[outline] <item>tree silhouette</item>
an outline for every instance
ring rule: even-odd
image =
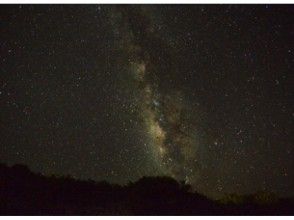
[[[170,177],[144,177],[135,182],[132,182],[125,186],[111,184],[105,181],[95,182],[91,180],[83,181],[74,179],[69,176],[63,177],[58,177],[54,176],[46,177],[42,175],[32,173],[25,165],[16,165],[9,167],[4,164],[0,164],[0,214],[3,215],[249,215],[293,215],[293,199],[279,199],[271,193],[263,192],[259,192],[253,195],[242,196],[233,194],[227,196],[218,202],[210,200],[204,196],[191,191],[191,186],[186,184],[184,181],[178,182]]]

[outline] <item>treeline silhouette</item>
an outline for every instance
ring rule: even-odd
[[[9,167],[4,164],[0,164],[0,214],[3,215],[293,215],[293,199],[278,199],[273,195],[269,193],[259,193],[247,196],[229,195],[223,199],[218,201],[213,201],[202,195],[190,191],[190,186],[179,182],[169,177],[144,177],[133,183],[123,186],[108,183],[104,181],[100,182],[76,180],[70,177],[58,177],[54,176],[48,177],[38,174],[32,173],[25,165],[16,165]]]

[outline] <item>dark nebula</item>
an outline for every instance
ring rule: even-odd
[[[34,171],[49,175],[69,175],[79,179],[105,180],[121,184],[146,176],[166,175],[191,184],[194,190],[214,198],[230,193],[244,194],[262,191],[272,192],[280,196],[294,195],[293,160],[293,71],[294,7],[290,5],[51,5],[0,5],[0,16],[2,29],[0,37],[1,45],[1,76],[0,81],[1,131],[0,161],[8,164],[23,163]]]

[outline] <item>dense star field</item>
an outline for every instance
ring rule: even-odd
[[[104,180],[124,185],[143,176],[167,175],[192,185],[193,189],[210,197],[217,198],[229,193],[245,194],[260,191],[272,192],[280,196],[294,195],[293,148],[293,71],[294,7],[290,5],[70,5],[0,5],[1,32],[0,36],[1,48],[0,102],[1,108],[1,130],[0,161],[8,164],[23,163],[34,171],[49,175],[69,175],[78,179]]]

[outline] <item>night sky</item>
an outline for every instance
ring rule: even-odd
[[[0,5],[0,57],[1,67],[0,84],[1,128],[0,162],[10,164],[21,163],[27,165],[31,170],[48,175],[68,175],[80,179],[104,180],[121,184],[136,180],[143,176],[166,175],[191,184],[196,191],[215,198],[228,193],[253,193],[257,191],[270,191],[282,196],[294,195],[293,109],[294,31],[294,6],[290,5],[128,5]]]

